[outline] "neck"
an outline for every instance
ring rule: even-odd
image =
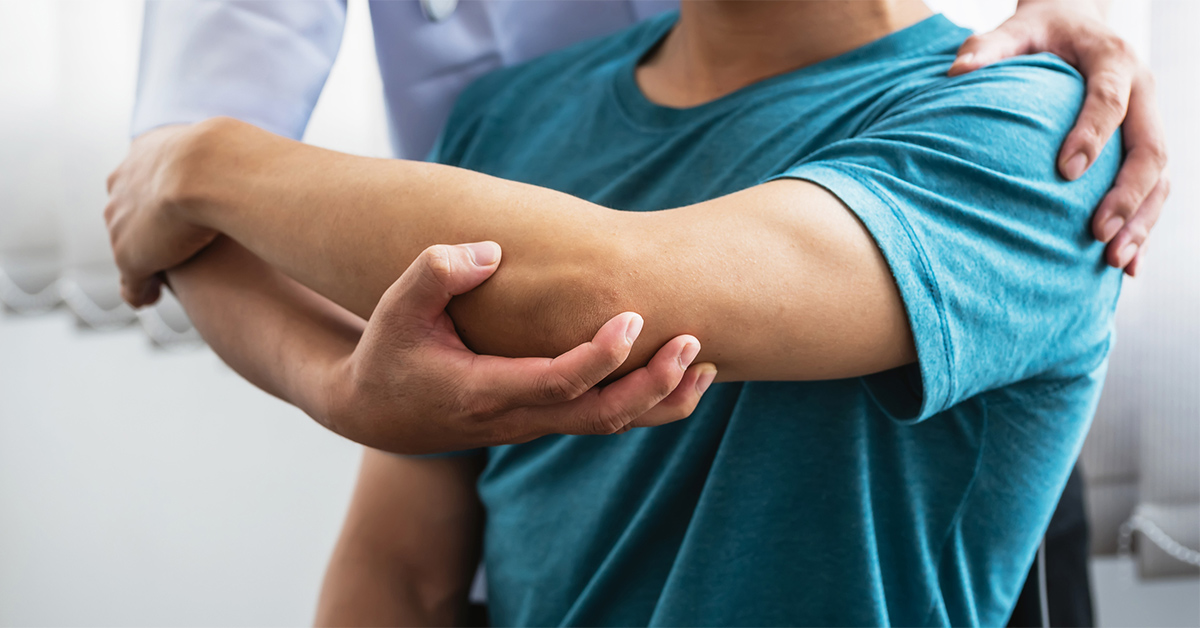
[[[682,2],[678,22],[655,52],[637,69],[637,80],[647,98],[661,105],[682,108],[703,104],[761,80],[837,56],[925,19],[932,13],[920,0],[694,0]]]

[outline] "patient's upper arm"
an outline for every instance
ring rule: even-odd
[[[478,455],[439,457],[403,457],[366,448],[360,474],[337,547],[330,562],[318,612],[318,624],[347,625],[363,622],[389,624],[403,623],[456,624],[465,608],[469,587],[479,561],[483,512],[474,487],[482,460]]]

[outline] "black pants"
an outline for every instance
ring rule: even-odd
[[[1084,486],[1080,468],[1078,463],[1073,470],[1048,527],[1045,540],[1045,561],[1048,616],[1052,627],[1094,627],[1088,566],[1089,544],[1089,532],[1084,505]],[[1041,626],[1037,564],[1035,560],[1007,625],[1014,628],[1033,628]]]

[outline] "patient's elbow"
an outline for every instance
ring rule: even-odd
[[[608,253],[596,251],[570,256],[566,259],[513,255],[506,251],[506,258],[494,276],[472,292],[454,298],[448,309],[457,331],[466,346],[476,353],[509,357],[555,357],[591,339],[606,321],[627,308],[628,294],[622,287],[619,270],[622,255],[616,251]]]

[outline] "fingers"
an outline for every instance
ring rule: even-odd
[[[1093,232],[1098,240],[1109,243],[1106,258],[1110,264],[1125,268],[1135,257],[1161,212],[1162,205],[1169,194],[1169,178],[1166,172],[1167,155],[1161,121],[1157,109],[1152,77],[1144,72],[1135,85],[1122,132],[1126,151],[1125,160],[1114,185],[1102,201],[1093,218]],[[1130,243],[1138,245],[1131,249]]]
[[[634,312],[625,312],[614,317],[605,323],[590,342],[584,343],[553,359],[541,358],[510,359],[491,356],[475,356],[471,369],[476,375],[466,394],[471,399],[482,400],[485,412],[503,411],[526,406],[540,406],[571,401],[586,393],[624,363],[643,327],[643,318]]]
[[[1137,277],[1141,270],[1143,257],[1144,257],[1146,249],[1146,245],[1142,245],[1138,250],[1132,261],[1126,266],[1124,270],[1127,275],[1131,277]]]
[[[1097,239],[1107,243],[1106,262],[1136,274],[1145,240],[1158,217],[1169,190],[1164,171],[1166,164],[1165,140],[1155,101],[1154,77],[1140,65],[1128,44],[1095,20],[1063,19],[1021,19],[1020,12],[991,33],[971,37],[961,46],[948,74],[954,77],[1010,56],[1040,51],[1055,52],[1082,72],[1087,84],[1085,101],[1058,154],[1057,167],[1067,180],[1079,179],[1094,163],[1118,127],[1122,128],[1126,158],[1114,185],[1093,216],[1093,231]]]
[[[573,401],[560,405],[529,409],[530,426],[542,433],[590,434],[613,434],[622,430],[635,420],[648,412],[671,394],[679,385],[687,369],[700,351],[700,343],[694,336],[682,335],[671,340],[660,349],[646,366],[632,372],[614,383],[599,389],[595,389]]]
[[[493,274],[498,267],[501,256],[500,246],[495,243],[487,241],[460,245],[437,245],[426,248],[393,285],[385,292],[378,307],[388,309],[390,313],[401,316],[406,315],[422,320],[430,321],[440,316],[452,297],[472,290]]]
[[[121,279],[121,298],[129,305],[135,309],[150,305],[158,301],[161,295],[161,280],[155,275],[142,280],[133,279],[123,275]]]
[[[991,64],[1003,59],[1028,53],[1032,47],[1032,35],[1021,20],[1013,20],[1002,25],[994,31],[983,34],[972,35],[960,46],[955,60],[948,73],[951,77],[969,72]]]
[[[1067,180],[1074,180],[1082,176],[1099,155],[1109,140],[1125,118],[1129,105],[1136,68],[1133,57],[1109,57],[1096,64],[1093,71],[1083,68],[1087,83],[1085,100],[1074,126],[1064,142],[1059,154],[1058,166],[1061,173]]]
[[[690,366],[674,391],[651,409],[628,425],[628,427],[652,427],[672,422],[689,417],[694,411],[701,398],[713,382],[717,373],[716,367],[709,362]]]
[[[1109,242],[1106,248],[1106,260],[1111,266],[1128,270],[1141,251],[1151,230],[1160,216],[1162,207],[1170,191],[1170,182],[1169,173],[1163,171],[1160,179],[1136,211]],[[1132,275],[1137,271],[1135,266],[1128,274]]]

